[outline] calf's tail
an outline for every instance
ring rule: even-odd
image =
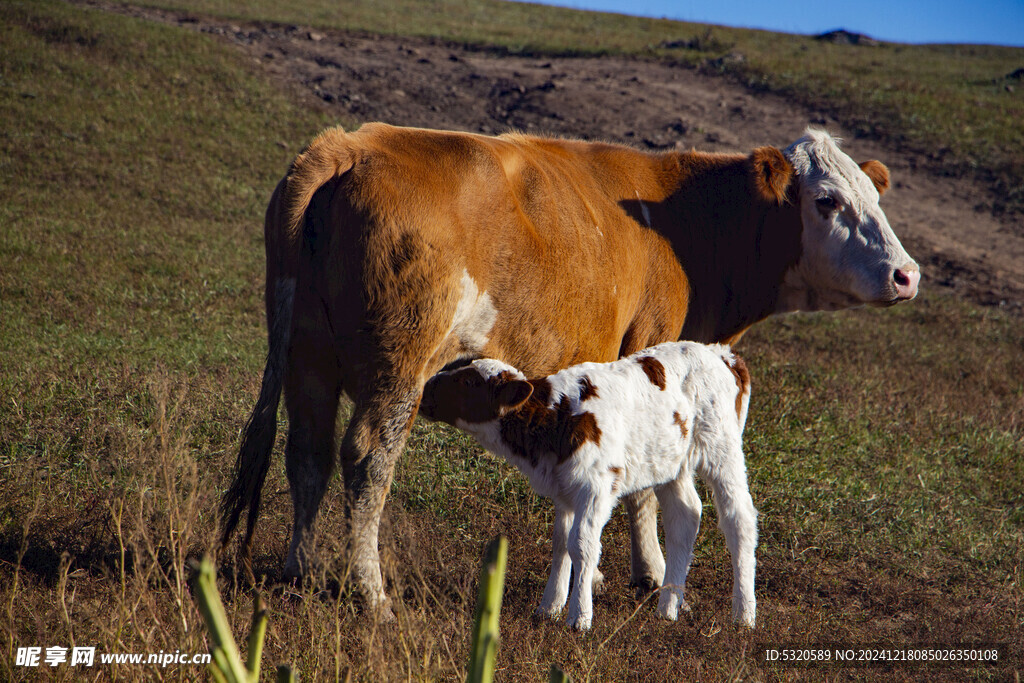
[[[727,360],[726,363],[733,375],[737,386],[736,409],[738,421],[741,433],[744,429],[748,413],[751,390],[751,380],[749,371],[747,366],[743,359],[738,355],[733,354],[731,361]]]
[[[712,350],[716,351],[732,374],[737,388],[735,403],[735,409],[741,434],[744,429],[748,413],[751,390],[751,377],[745,361],[738,355],[734,353],[729,345],[723,344],[711,345]]]

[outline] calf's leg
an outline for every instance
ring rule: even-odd
[[[693,554],[693,549],[700,525],[702,504],[693,482],[692,473],[685,468],[677,479],[654,490],[662,509],[666,541],[667,565],[664,584],[659,600],[658,614],[668,620],[676,620],[679,609],[690,611],[685,599],[685,584]]]
[[[736,438],[734,445],[723,446],[716,455],[719,460],[718,467],[710,467],[701,475],[712,489],[719,524],[731,555],[733,571],[733,587],[732,618],[751,628],[755,626],[756,608],[754,591],[755,569],[755,552],[757,540],[756,512],[749,492],[742,449]]]
[[[564,606],[568,595],[572,567],[572,563],[568,550],[567,541],[574,519],[573,509],[556,501],[555,507],[552,540],[553,556],[551,570],[541,603],[535,612],[535,616],[553,618],[559,614]]]
[[[616,500],[608,495],[576,495],[573,500],[578,501],[568,541],[568,548],[573,567],[573,584],[567,619],[568,626],[576,630],[586,630],[591,627],[593,611],[592,598],[592,583],[601,552],[601,533],[610,516]]]

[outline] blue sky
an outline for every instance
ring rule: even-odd
[[[1024,46],[1024,0],[779,0],[531,0],[537,2],[581,9],[590,9],[740,27],[758,28],[791,33],[814,34],[838,28],[859,32],[887,41],[914,43],[982,43]]]

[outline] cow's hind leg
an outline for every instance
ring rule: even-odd
[[[392,616],[384,590],[378,551],[378,534],[381,515],[392,480],[395,466],[409,435],[422,393],[422,384],[420,380],[377,376],[370,384],[370,388],[357,398],[353,415],[342,442],[341,457],[347,495],[347,509],[350,525],[350,548],[351,570],[357,586],[369,606],[385,619]]]
[[[460,333],[473,339],[485,335],[497,314],[466,273],[454,271],[416,231],[397,233],[394,225],[382,224],[364,230],[367,242],[358,266],[345,269],[346,277],[325,287],[332,326],[339,334],[339,355],[346,392],[353,398],[354,410],[341,444],[341,462],[346,491],[346,510],[349,522],[350,569],[354,583],[369,607],[384,619],[391,616],[383,584],[378,547],[379,523],[396,464],[412,428],[426,378],[465,351],[459,341]],[[347,250],[336,255],[338,263],[353,259]],[[339,250],[349,243],[338,241]],[[352,292],[362,290],[357,299]]]
[[[293,579],[309,574],[313,548],[312,532],[317,513],[333,470],[335,449],[335,424],[341,388],[336,358],[333,351],[333,340],[324,333],[325,320],[313,312],[297,318],[285,380],[285,396],[289,425],[285,454],[286,467],[294,513],[292,540],[285,566],[285,579]]]

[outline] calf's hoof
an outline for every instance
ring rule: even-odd
[[[746,628],[755,629],[756,611],[754,603],[749,603],[741,606],[734,606],[732,612],[733,621]]]
[[[384,607],[375,609],[374,616],[380,623],[393,623],[397,621],[396,617],[390,606],[386,606]]]
[[[574,631],[581,632],[589,631],[591,627],[591,618],[589,617],[580,616],[574,619],[571,618],[567,621],[568,627]]]
[[[538,606],[533,613],[534,620],[553,620],[557,618],[561,612],[561,608],[546,608],[542,606]]]
[[[669,595],[663,594],[659,601],[657,612],[659,617],[671,621],[676,621],[680,611],[685,612],[690,612],[691,608],[684,599]]]
[[[367,611],[373,618],[382,623],[392,623],[396,621],[395,613],[392,610],[390,600],[384,592],[380,592],[367,599],[366,602]]]

